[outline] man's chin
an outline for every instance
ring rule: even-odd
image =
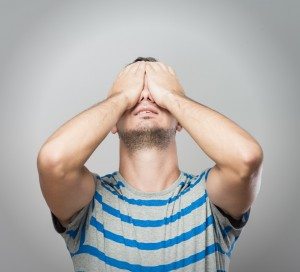
[[[133,128],[123,130],[122,132],[123,134],[126,133],[126,134],[131,133],[131,134],[143,132],[146,133],[152,132],[156,132],[160,131],[165,130],[165,128],[160,127],[154,124],[151,124],[151,125],[143,123],[144,124],[139,124],[139,125]]]
[[[130,152],[133,152],[137,150],[143,149],[154,148],[161,149],[166,149],[173,139],[176,133],[176,129],[172,128],[163,128],[155,126],[156,127],[149,127],[141,127],[118,132],[120,138],[127,147]]]

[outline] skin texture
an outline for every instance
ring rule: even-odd
[[[118,130],[119,137],[126,146],[130,154],[138,150],[140,151],[154,148],[161,150],[166,149],[169,144],[175,139],[176,129],[181,130],[181,127],[175,119],[164,108],[160,108],[161,103],[158,104],[156,101],[162,100],[162,96],[168,92],[157,85],[155,78],[151,81],[153,84],[152,88],[157,91],[149,93],[148,74],[153,75],[150,70],[147,74],[147,70],[144,72],[143,85],[143,89],[137,89],[136,92],[139,93],[143,92],[139,98],[139,103],[133,108],[125,112],[118,123],[118,129],[116,126],[112,131],[114,134]],[[132,120],[131,116],[139,105],[148,105],[151,104],[160,112],[160,115],[165,114],[169,120],[168,127],[159,125],[154,119],[153,115],[144,115],[138,118],[134,117],[135,120]],[[133,72],[138,78],[141,74],[142,69],[149,69],[150,65],[149,64],[145,65],[145,62],[140,62],[138,67],[132,65],[131,72]],[[125,87],[128,83],[126,82],[132,78],[131,75],[126,78],[124,77],[117,81],[116,84],[118,88],[122,85],[122,81],[126,80]],[[141,101],[144,96],[148,99],[149,103],[146,101]],[[133,101],[130,105],[136,101],[136,97],[134,97]],[[152,98],[155,94],[155,100]],[[137,85],[134,86],[140,86],[138,83]],[[161,80],[161,77],[157,78]]]
[[[156,127],[158,128],[147,128],[145,127],[140,129],[124,130],[123,131],[119,130],[118,133],[120,138],[130,153],[133,153],[140,150],[145,149],[157,148],[158,150],[162,150],[166,148],[171,142],[175,135],[176,131],[175,129],[167,129]],[[149,119],[149,116],[142,117],[144,120]]]

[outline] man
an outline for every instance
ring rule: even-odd
[[[73,261],[75,271],[228,271],[230,259],[236,242],[249,217],[251,206],[259,191],[261,181],[263,153],[257,141],[238,125],[221,114],[187,97],[173,69],[165,64],[153,58],[140,58],[125,67],[119,74],[111,88],[106,99],[79,114],[58,129],[45,143],[39,152],[37,161],[41,189],[51,212],[53,223],[56,230],[64,239]],[[202,169],[196,176],[179,169],[176,147],[175,136],[183,127],[206,154],[215,162],[215,166]],[[120,153],[119,170],[102,176],[87,169],[84,164],[110,131],[114,134],[118,133],[120,140]]]

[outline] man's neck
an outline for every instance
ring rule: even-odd
[[[176,181],[180,174],[180,170],[178,164],[177,152],[175,143],[171,144],[166,150],[150,149],[139,150],[130,155],[124,146],[120,146],[120,161],[119,172],[126,181],[135,188],[144,192],[158,192],[168,188],[175,181]]]

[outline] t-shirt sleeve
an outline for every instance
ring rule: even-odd
[[[79,229],[81,224],[86,218],[89,206],[90,206],[90,203],[84,207],[73,215],[73,216],[70,220],[69,224],[64,227],[52,211],[49,212],[51,212],[52,222],[55,230],[60,234],[68,234],[73,233],[74,236],[77,229],[78,231]]]
[[[89,217],[93,210],[94,206],[94,196],[91,201],[85,206],[75,213],[69,221],[69,223],[65,226],[64,227],[52,211],[50,211],[53,225],[56,232],[60,234],[64,239],[68,247],[68,248],[71,252],[76,250],[78,244],[84,235],[86,223]],[[95,175],[96,174],[92,173],[94,177],[95,179]]]
[[[216,205],[207,197],[211,210],[214,220],[214,224],[216,235],[219,241],[221,248],[230,255],[234,248],[235,244],[239,237],[243,229],[247,223],[250,215],[251,207],[245,212],[239,220],[237,220],[232,217],[224,212],[221,208]],[[206,171],[205,176],[205,182],[206,182],[209,172],[212,168],[211,166],[204,171]]]

